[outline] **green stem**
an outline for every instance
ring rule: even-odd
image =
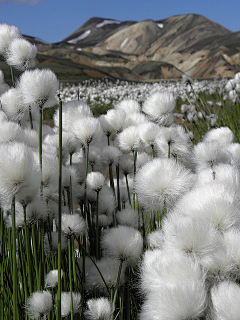
[[[118,272],[118,275],[116,284],[115,293],[114,291],[113,305],[115,306],[117,296],[118,290],[120,286],[120,281],[122,268],[124,260],[122,259],[121,258]]]
[[[134,167],[134,177],[135,179],[136,172],[137,158],[137,151],[132,150],[134,151],[132,151],[133,155]],[[136,207],[135,197],[135,193],[133,191],[133,209],[137,208]]]
[[[68,252],[69,268],[69,275],[70,291],[70,302],[71,316],[71,320],[73,320],[73,314],[74,316],[73,309],[73,301],[72,294],[73,290],[72,281],[72,240],[70,237],[68,240]]]
[[[100,258],[100,247],[99,230],[99,219],[98,212],[99,196],[99,190],[97,193],[96,211],[96,259],[99,260]]]
[[[29,290],[30,296],[33,292],[32,279],[31,264],[32,266],[31,259],[31,253],[29,241],[29,234],[27,225],[26,220],[26,207],[24,204],[23,208],[24,216],[24,231],[25,239],[26,253],[27,257],[28,273],[29,286]]]
[[[115,190],[114,185],[113,174],[112,167],[112,163],[110,163],[109,166],[109,173],[110,185],[114,194],[115,197]]]
[[[13,297],[12,295],[13,303],[13,320],[18,320],[18,309],[17,292],[18,288],[17,287],[18,280],[17,279],[17,271],[16,252],[16,233],[15,214],[15,195],[12,200],[11,212],[12,222],[12,262],[13,282]]]
[[[12,83],[13,87],[15,87],[14,75],[13,70],[13,68],[14,67],[10,66],[11,75]]]
[[[168,157],[170,160],[171,152],[170,154],[171,148],[171,144],[172,143],[168,142]]]
[[[39,160],[41,172],[42,172],[42,125],[43,115],[43,111],[42,107],[39,107]]]
[[[121,211],[121,205],[120,190],[120,175],[119,164],[117,164],[116,167],[117,183],[117,195],[118,207],[118,211]]]
[[[33,121],[32,117],[31,106],[29,106],[29,117],[30,125],[30,129],[33,130]]]
[[[125,174],[126,185],[127,187],[128,197],[130,208],[132,204],[131,203],[131,198],[130,191],[129,187],[127,174]]]
[[[62,226],[61,228],[62,222],[62,101],[59,94],[59,178],[58,191],[59,195],[58,206],[58,282],[57,303],[57,319],[60,320],[61,318],[61,292],[62,288],[61,277],[61,264],[62,260],[61,251],[61,234]]]
[[[151,145],[152,151],[152,155],[154,159],[155,157],[155,152],[154,145]]]

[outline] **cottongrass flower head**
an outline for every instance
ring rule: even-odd
[[[149,120],[146,116],[146,115],[142,113],[136,113],[138,112],[134,113],[133,113],[129,115],[128,116],[126,119],[126,127],[133,126],[138,126],[149,122]]]
[[[117,147],[113,146],[107,146],[102,149],[102,157],[103,163],[107,165],[112,164],[117,164],[119,161],[121,155],[122,155],[121,151]]]
[[[148,115],[150,119],[151,120],[161,125],[165,126],[169,126],[173,121],[173,109],[174,111],[176,105],[176,101],[172,94],[169,91],[165,90],[166,91],[161,91],[153,93],[146,101],[144,101],[142,109],[144,113]]]
[[[126,114],[123,110],[109,109],[105,117],[105,119],[113,129],[116,133],[118,133],[122,131],[125,127],[126,123]]]
[[[134,165],[133,159],[132,155],[128,154],[122,154],[120,158],[119,165],[121,171],[125,176],[130,174],[133,173]]]
[[[199,263],[195,258],[195,260],[188,256],[181,253],[174,252],[174,255],[170,252],[158,250],[155,250],[156,254],[152,254],[152,257],[148,258],[151,253],[146,252],[141,266],[141,285],[142,291],[147,294],[156,291],[161,288],[167,285],[171,285],[172,286],[186,283],[190,281],[197,281],[204,282],[206,275]]]
[[[78,236],[83,235],[86,231],[86,224],[83,218],[78,213],[74,214],[70,214],[67,213],[63,214],[62,215],[62,232],[68,237],[73,236],[71,235]]]
[[[194,146],[193,153],[193,161],[195,162],[197,171],[199,171],[205,169],[210,168],[214,170],[215,166],[220,163],[232,164],[233,163],[233,159],[230,153],[225,149],[223,149],[217,141],[211,141],[207,142],[201,142]]]
[[[124,209],[116,213],[116,218],[119,225],[123,225],[131,227],[137,229],[138,227],[138,213],[136,210],[132,209],[128,208],[130,209]]]
[[[91,117],[85,117],[87,118],[77,119],[72,123],[71,132],[73,132],[75,136],[79,139],[82,145],[89,145],[93,140],[98,141],[100,141],[102,136],[102,132],[99,120],[95,118]]]
[[[154,231],[153,231],[148,234],[147,237],[147,242],[149,245],[151,249],[163,249],[164,239],[164,235],[161,229],[159,229]]]
[[[19,90],[15,88],[11,88],[3,94],[2,93],[1,100],[2,110],[7,114],[8,120],[13,121],[20,121],[24,115],[24,114],[28,109],[28,105],[24,104],[22,100],[22,96],[20,90]]]
[[[234,135],[231,129],[227,127],[221,127],[219,128],[215,128],[210,130],[205,134],[203,138],[203,142],[216,141],[221,145],[219,146],[225,147],[234,142]]]
[[[86,179],[87,186],[89,189],[94,191],[97,192],[101,191],[101,190],[105,183],[105,178],[103,174],[99,172],[89,172]]]
[[[176,209],[179,213],[186,215],[190,217],[197,217],[209,223],[217,229],[217,230],[224,231],[235,226],[236,227],[240,225],[239,206],[238,200],[236,196],[236,189],[234,192],[234,189],[225,184],[219,183],[215,183],[205,184],[201,187],[195,188],[183,197],[177,204]]]
[[[217,250],[212,254],[209,256],[203,257],[203,259],[201,259],[201,264],[203,268],[207,271],[206,285],[209,287],[213,286],[214,284],[219,283],[226,280],[232,281],[236,281],[239,277],[239,275],[240,275],[238,266],[236,264],[228,254],[226,250],[225,244],[223,241],[222,245],[222,249]]]
[[[203,316],[207,305],[207,293],[205,289],[204,281],[190,281],[188,282],[172,286],[165,286],[160,289],[148,294],[146,301],[143,304],[142,309],[140,315],[140,320],[166,319],[171,320],[187,319],[196,320]]]
[[[45,287],[49,288],[53,288],[57,286],[58,282],[58,271],[57,269],[55,270],[51,270],[45,277]],[[63,276],[63,272],[61,269],[61,279]]]
[[[153,146],[154,144],[155,137],[156,137],[158,133],[160,128],[159,125],[156,124],[152,122],[148,122],[148,123],[141,124],[139,127],[139,134],[140,138],[145,146]]]
[[[139,259],[142,252],[143,246],[143,240],[140,232],[132,227],[124,226],[120,226],[107,230],[104,234],[101,241],[101,246],[103,249],[104,255],[117,259],[121,261],[126,261],[130,265],[136,264],[138,259]]]
[[[158,134],[155,139],[154,144],[158,157],[173,157],[180,161],[191,157],[190,148],[190,140],[188,135],[181,126],[178,126],[174,127],[167,127],[169,128],[164,127],[160,128]]]
[[[32,150],[25,145],[17,142],[14,142],[10,144],[0,144],[0,180],[1,200],[5,200],[3,199],[14,196],[23,188],[31,185],[35,178],[39,176],[38,168],[35,164]]]
[[[128,152],[138,150],[141,146],[141,141],[139,136],[139,132],[138,128],[134,126],[130,126],[130,127],[124,129],[118,136],[119,146],[121,150]]]
[[[240,144],[238,143],[233,143],[228,145],[224,148],[232,155],[234,162],[235,165],[239,170],[240,166]]]
[[[118,110],[122,110],[126,112],[126,114],[131,115],[129,114],[137,113],[141,112],[139,103],[135,100],[131,99],[125,99],[117,103],[114,107],[114,109]]]
[[[21,38],[22,35],[17,27],[8,25],[3,23],[4,24],[0,24],[0,55],[4,55],[5,54],[8,47],[13,40],[17,38]]]
[[[86,319],[91,320],[111,320],[113,315],[114,309],[114,307],[111,302],[107,298],[101,297],[102,298],[91,299],[87,301],[87,310],[85,311],[85,315]]]
[[[39,319],[40,316],[42,318],[46,316],[52,308],[53,306],[53,301],[52,297],[51,292],[47,291],[39,291],[35,292],[27,299],[25,308],[28,315],[30,319]]]
[[[56,96],[59,85],[58,81],[55,74],[49,69],[37,69],[33,70],[26,70],[21,76],[19,80],[18,87],[22,93],[22,99],[24,103],[32,107],[39,108],[48,108],[54,106],[57,102]]]
[[[35,67],[36,63],[35,60],[37,53],[37,47],[33,44],[32,44],[28,41],[22,38],[17,38],[12,41],[8,48],[6,52],[6,63],[11,66],[13,66],[17,69],[21,71]]]
[[[212,169],[205,169],[198,172],[196,186],[202,186],[211,183],[215,184],[217,182],[227,186],[227,185],[231,188],[236,190],[240,185],[240,174],[238,168],[229,164],[225,164],[221,163],[214,167],[214,177]]]
[[[69,315],[71,312],[70,296],[70,292],[61,292],[61,314],[63,318],[69,316]],[[73,311],[74,314],[78,312],[81,304],[81,294],[72,292]]]
[[[237,283],[226,281],[224,281],[219,284],[212,287],[211,291],[212,309],[212,313],[213,319],[230,320],[235,320],[239,319],[240,307],[239,301],[240,291],[240,287]]]
[[[200,260],[207,256],[211,256],[213,254],[218,250],[222,248],[222,239],[218,231],[211,225],[203,220],[199,218],[193,218],[176,213],[172,213],[165,219],[163,223],[164,241],[164,249],[169,250],[176,250],[186,254],[193,255],[191,256],[196,257]]]
[[[87,104],[87,103],[81,100],[73,100],[62,104],[62,124],[63,130],[68,131],[70,131],[73,122],[77,119],[79,119],[89,117],[93,117],[93,114],[90,108]],[[57,109],[55,113],[53,118],[55,126],[59,128],[59,109]]]
[[[145,164],[142,168],[141,167],[138,171],[135,178],[134,187],[135,191],[138,195],[138,199],[140,204],[144,207],[151,210],[159,210],[163,208],[165,200],[167,206],[173,206],[174,202],[191,188],[193,184],[193,176],[191,172],[183,166],[174,160],[170,159],[155,159]]]
[[[23,131],[20,126],[17,123],[9,121],[3,121],[5,122],[1,123],[0,130],[0,143],[17,142],[18,140],[18,142],[22,141],[22,137]]]
[[[238,267],[240,271],[240,249],[239,245],[240,237],[240,231],[236,228],[232,228],[225,232],[224,231],[223,237],[224,235],[224,241],[228,255],[234,263],[238,266]]]

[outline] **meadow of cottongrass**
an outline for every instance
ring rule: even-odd
[[[230,80],[194,82],[186,77],[180,82],[167,82],[151,84],[138,84],[97,82],[60,86],[54,73],[50,70],[27,69],[34,67],[36,48],[24,40],[16,27],[1,24],[0,29],[0,53],[11,67],[13,84],[10,88],[4,81],[4,75],[0,71],[0,202],[1,206],[0,229],[0,284],[0,319],[140,319],[144,320],[239,319],[240,235],[239,173],[240,161],[239,126],[239,106],[240,74]],[[43,125],[43,112],[55,106],[54,128]],[[14,67],[23,72],[19,79],[14,79]],[[107,105],[109,110],[100,115],[95,115]]]

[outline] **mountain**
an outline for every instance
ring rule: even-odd
[[[49,44],[39,39],[25,37],[38,46],[37,67],[50,67],[60,79],[73,81],[82,79],[97,78],[122,79],[132,81],[152,81],[162,79],[170,79],[181,78],[182,73],[194,78],[232,77],[235,73],[240,71],[240,32],[233,32],[201,15],[191,14],[173,16],[166,19],[156,21],[150,20],[138,21],[121,21],[103,18],[94,18],[90,19],[74,32],[60,42]]]

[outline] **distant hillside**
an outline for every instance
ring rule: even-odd
[[[60,79],[71,80],[78,80],[92,78],[125,79],[131,81],[137,81],[181,78],[182,74],[186,74],[194,78],[232,77],[235,73],[240,71],[240,32],[232,32],[220,25],[200,15],[190,14],[173,16],[159,21],[147,20],[138,22],[134,21],[122,21],[100,18],[92,18],[59,43],[48,44],[38,39],[26,36],[30,41],[36,43],[38,50],[37,62],[39,67],[51,67]]]

